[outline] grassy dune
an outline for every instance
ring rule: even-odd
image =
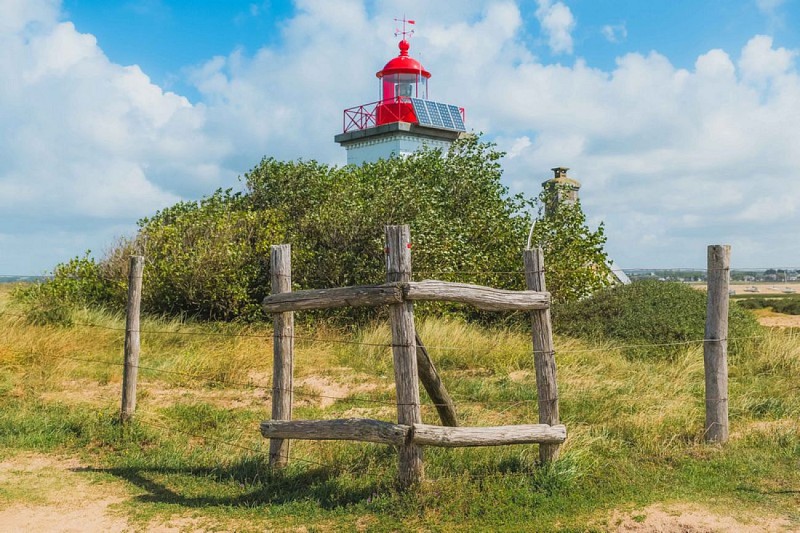
[[[614,530],[628,521],[645,522],[654,505],[692,505],[747,526],[774,522],[800,528],[800,397],[800,337],[788,330],[771,330],[752,352],[730,362],[731,441],[723,447],[703,444],[703,348],[691,345],[669,361],[628,360],[611,345],[556,338],[562,417],[569,435],[560,460],[548,468],[538,467],[536,445],[451,450],[425,449],[427,481],[413,493],[395,492],[396,453],[388,446],[329,442],[292,442],[293,462],[285,472],[271,473],[266,465],[268,443],[258,433],[258,423],[269,416],[271,350],[270,327],[183,323],[169,320],[144,320],[137,420],[127,429],[118,424],[124,318],[89,310],[75,313],[73,327],[31,326],[8,302],[8,286],[0,288],[0,460],[31,451],[77,457],[97,479],[122,483],[131,496],[117,508],[137,527],[174,518],[191,518],[194,527],[261,531],[270,528],[393,530],[400,529]],[[427,320],[418,329],[456,402],[462,425],[526,424],[536,420],[536,393],[529,335],[523,331],[485,329],[455,321]],[[380,324],[349,334],[326,328],[297,330],[295,418],[373,417],[390,420],[395,417],[391,355],[388,326]],[[28,492],[0,487],[0,507],[32,497]],[[437,423],[435,408],[423,406],[424,422]]]

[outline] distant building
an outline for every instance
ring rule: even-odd
[[[579,191],[582,184],[578,181],[567,176],[568,167],[556,167],[551,169],[554,173],[554,177],[542,183],[542,187],[547,191],[554,191],[553,200],[550,205],[545,206],[545,211],[546,215],[551,215],[558,205],[564,202],[569,204],[573,204],[577,202],[579,198]]]
[[[545,206],[545,216],[552,216],[559,205],[563,203],[574,204],[578,202],[581,183],[567,175],[569,167],[555,167],[551,169],[555,174],[552,178],[542,183],[543,189],[547,191],[554,191],[555,193],[550,204]],[[612,283],[630,284],[631,280],[621,268],[612,266],[611,262],[605,264],[611,273],[610,275]]]

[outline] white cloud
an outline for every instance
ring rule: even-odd
[[[537,0],[538,7],[536,11],[536,16],[540,23],[542,30],[548,39],[548,44],[552,52],[557,54],[564,53],[571,54],[573,50],[573,42],[571,33],[575,27],[576,23],[571,11],[564,3],[560,1],[552,2],[552,0]]]
[[[613,69],[601,71],[578,59],[571,65],[544,64],[525,44],[522,5],[510,0],[464,0],[457,13],[444,3],[409,0],[407,9],[419,21],[410,51],[432,72],[431,97],[466,107],[468,127],[487,132],[506,152],[506,179],[513,189],[535,195],[554,166],[572,167],[570,173],[583,182],[582,198],[590,220],[605,220],[611,255],[622,266],[702,266],[707,243],[725,242],[734,245],[734,266],[797,262],[800,246],[791,228],[800,225],[800,212],[794,198],[800,198],[800,79],[796,71],[797,51],[776,46],[770,37],[756,35],[740,50],[713,49],[699,56],[691,69],[680,69],[659,53],[621,55]],[[287,159],[306,158],[342,164],[346,155],[331,139],[341,127],[341,109],[378,99],[374,72],[396,53],[391,5],[361,1],[297,0],[297,15],[283,24],[278,47],[265,47],[251,55],[232,50],[192,68],[189,76],[203,98],[198,105],[154,85],[140,68],[110,62],[92,36],[80,33],[68,22],[60,22],[57,3],[42,1],[13,2],[0,24],[0,135],[7,141],[0,145],[0,234],[0,270],[16,270],[13,254],[29,253],[35,265],[45,265],[106,241],[132,221],[180,198],[198,198],[253,166],[265,154]],[[538,16],[555,52],[571,52],[574,18],[557,14],[559,2],[539,2]],[[46,235],[60,235],[63,247]]]
[[[785,0],[755,0],[756,5],[761,12],[769,15],[774,14],[775,11],[785,3]]]
[[[786,25],[784,10],[781,9],[785,3],[785,0],[755,0],[756,6],[765,18],[768,23],[768,27],[772,31],[785,29]]]
[[[800,223],[800,212],[793,198],[800,198],[800,80],[795,72],[796,53],[772,46],[772,41],[756,36],[744,46],[738,68],[723,50],[712,50],[698,58],[692,71],[676,68],[664,56],[632,54],[621,57],[613,72],[594,70],[579,62],[570,67],[525,63],[512,68],[503,66],[490,76],[504,86],[502,96],[483,103],[493,122],[488,131],[501,132],[500,146],[516,155],[505,163],[515,189],[535,193],[552,166],[571,166],[571,174],[583,181],[582,197],[589,216],[605,220],[611,254],[624,266],[670,265],[675,266],[702,265],[705,245],[717,242],[731,242],[737,265],[762,265],[767,250],[771,260],[796,263],[800,247],[789,228]],[[525,135],[533,142],[522,150],[514,140]],[[752,82],[767,79],[767,85]]]
[[[601,30],[601,32],[606,39],[607,40],[612,43],[619,43],[624,42],[627,38],[627,28],[625,24],[611,25],[604,25]]]
[[[10,4],[13,16],[4,20],[0,36],[0,45],[4,50],[0,62],[0,155],[0,229],[20,235],[73,230],[80,232],[89,224],[113,226],[125,221],[129,228],[134,220],[185,197],[195,197],[218,186],[232,171],[223,169],[210,176],[207,165],[218,165],[226,150],[206,130],[205,106],[192,106],[184,97],[161,90],[136,66],[126,67],[109,62],[92,35],[79,33],[71,22],[59,22],[58,4],[46,1],[29,1]],[[24,261],[3,252],[4,261]],[[39,244],[28,238],[29,249]]]
[[[739,65],[742,75],[747,79],[759,82],[784,74],[794,66],[794,59],[797,55],[797,51],[781,48],[773,49],[773,38],[763,35],[758,35],[750,40],[742,51]]]
[[[525,149],[529,148],[532,144],[528,136],[522,136],[513,141],[513,143],[507,153],[507,157],[510,159],[513,159],[519,156]]]

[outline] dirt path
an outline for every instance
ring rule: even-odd
[[[0,462],[0,532],[79,532],[83,533],[133,531],[177,532],[203,530],[202,524],[188,518],[179,518],[166,524],[158,522],[131,524],[125,516],[121,504],[132,497],[122,482],[104,480],[83,470],[82,466],[77,459],[27,453],[12,457]]]
[[[728,532],[747,533],[780,532],[797,532],[798,528],[793,528],[787,519],[774,517],[752,516],[740,519],[715,513],[698,505],[690,504],[677,504],[667,505],[655,504],[637,512],[622,513],[613,511],[609,524],[611,530],[620,533],[724,533]]]
[[[87,476],[79,474],[81,465],[76,459],[58,458],[37,454],[25,454],[10,458],[0,463],[0,531],[6,532],[19,531],[121,531],[128,528],[127,521],[113,512],[112,507],[127,499],[125,490],[113,483],[93,483]]]

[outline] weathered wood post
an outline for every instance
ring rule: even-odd
[[[421,381],[435,407],[444,426],[457,427],[458,424],[454,402],[445,387],[425,347],[418,334],[415,334],[417,363],[419,375]]]
[[[410,426],[421,423],[420,399],[416,353],[416,337],[412,302],[407,301],[389,306],[391,323],[393,360],[396,385],[398,416],[398,423]],[[409,225],[386,226],[387,283],[402,283],[411,281],[411,245]],[[424,475],[423,455],[421,447],[409,441],[399,447],[399,485],[405,488],[421,481]]]
[[[556,377],[556,367],[550,308],[531,311],[532,333],[537,390],[539,418],[541,424],[555,425],[559,424],[559,412],[558,393]],[[523,254],[526,283],[529,290],[545,292],[546,288],[544,270],[544,258],[541,246],[534,249],[526,249]],[[547,463],[556,459],[558,455],[558,444],[540,444],[539,449],[541,463]]]
[[[705,441],[723,443],[728,440],[728,380],[727,357],[730,263],[730,245],[709,245],[707,252],[707,309],[705,329],[704,356],[705,380],[705,403],[706,407],[705,428]]]
[[[294,317],[292,311],[273,314],[274,329],[272,403],[272,420],[292,420],[293,380]],[[271,246],[271,274],[272,294],[291,292],[291,244]],[[284,467],[288,464],[289,456],[289,440],[274,438],[270,440],[270,454],[269,459],[271,467],[280,468]]]
[[[129,266],[128,289],[126,312],[126,327],[124,343],[124,359],[121,410],[120,418],[122,423],[126,423],[133,417],[136,407],[136,395],[140,350],[140,313],[144,256],[130,256]]]

